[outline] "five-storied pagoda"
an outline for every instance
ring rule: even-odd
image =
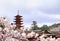
[[[15,21],[14,21],[16,25],[16,29],[18,30],[22,29],[20,28],[24,26],[22,26],[23,22],[22,24],[23,20],[22,22],[22,17],[23,16],[19,15],[19,11],[18,9],[18,13],[15,17]]]

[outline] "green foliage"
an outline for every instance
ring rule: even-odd
[[[49,30],[49,27],[46,25],[42,25],[44,26],[40,27],[41,32],[42,31]]]
[[[31,30],[42,30],[40,31],[48,30],[49,29],[47,25],[43,25],[42,27],[38,27],[37,24],[36,20],[35,22],[34,20],[32,24]]]
[[[56,24],[54,24],[50,26],[48,27],[58,27],[58,25]]]
[[[39,27],[38,26],[34,26],[34,28],[33,26],[31,30],[39,30]]]
[[[55,24],[57,23],[54,24],[50,26],[49,25],[49,29],[58,27],[60,24],[60,23]]]
[[[37,22],[35,21],[33,21],[32,25],[31,30],[38,30],[40,28],[37,26]]]
[[[60,23],[54,24],[50,26],[44,25],[40,27],[39,28],[36,21],[33,21],[32,24],[32,26],[30,30],[39,30],[43,31],[48,30],[51,28],[54,28],[59,26],[60,24]]]

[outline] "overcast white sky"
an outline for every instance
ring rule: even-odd
[[[11,21],[9,22],[13,22],[14,20],[14,16],[17,15],[17,10],[21,11],[20,12],[20,15],[24,16],[23,17],[23,22],[25,26],[30,25],[31,25],[33,20],[37,21],[37,22],[39,26],[45,24],[50,25],[56,23],[60,23],[60,0],[0,0],[0,16],[4,16],[9,17],[7,18]]]

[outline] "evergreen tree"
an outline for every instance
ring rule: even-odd
[[[31,30],[38,30],[40,28],[37,26],[37,22],[35,21],[34,21],[33,20]]]
[[[41,32],[42,31],[49,30],[49,27],[46,25],[42,25],[44,26],[40,27]]]

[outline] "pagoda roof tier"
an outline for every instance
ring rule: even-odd
[[[22,25],[20,26],[16,26],[19,27],[24,27]]]
[[[23,23],[21,22],[14,22],[17,23]]]
[[[22,26],[17,26],[17,28],[20,28],[24,26]]]
[[[17,24],[20,24],[20,25],[24,23],[17,23]],[[16,24],[16,23],[15,23]]]
[[[19,20],[23,20],[21,19],[15,19],[16,21]]]
[[[21,17],[23,16],[17,15],[14,17]]]
[[[23,16],[15,16],[15,18],[21,18]]]
[[[16,27],[22,27],[22,25],[16,25]]]
[[[23,23],[21,22],[14,22],[17,23]]]
[[[19,24],[20,25],[24,23],[16,23],[14,24]]]
[[[15,18],[15,20],[18,19],[24,19],[22,18]]]
[[[17,18],[23,18],[21,17],[14,17]]]
[[[16,23],[14,24],[19,24],[20,25],[24,23]]]
[[[16,22],[24,22],[22,21],[13,21]]]

